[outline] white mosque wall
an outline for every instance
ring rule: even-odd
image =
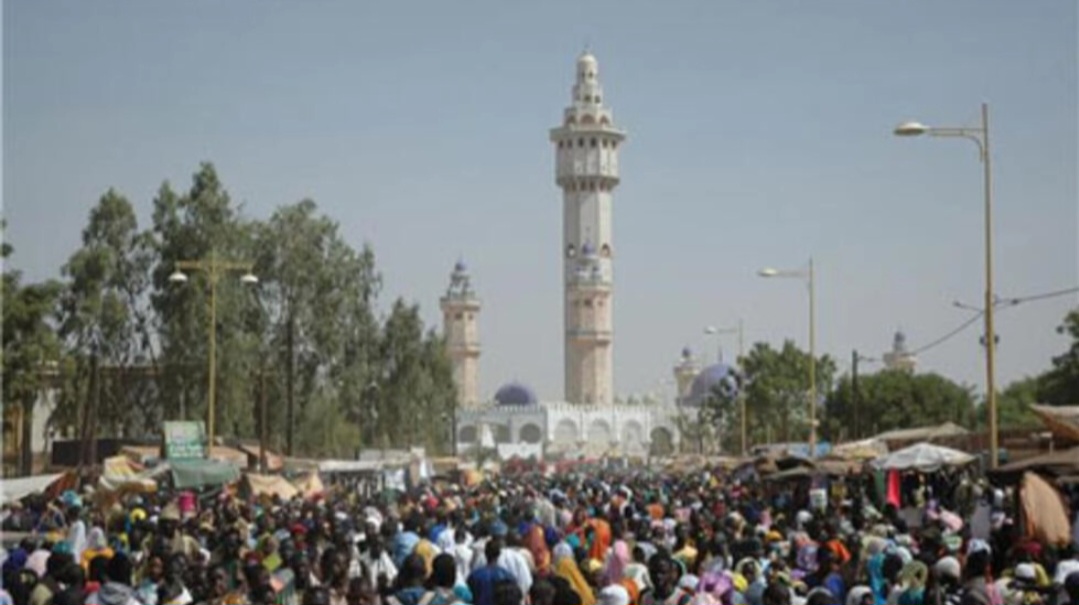
[[[663,453],[679,444],[677,424],[678,410],[673,404],[643,405],[581,405],[558,402],[549,402],[536,405],[518,406],[492,406],[471,410],[459,410],[457,420],[458,450],[465,451],[474,446],[487,430],[501,458],[559,455],[582,455],[590,457],[617,455],[645,457],[652,453]]]

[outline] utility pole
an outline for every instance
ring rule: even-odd
[[[267,433],[268,429],[266,400],[265,391],[265,368],[264,364],[260,364],[258,391],[260,423],[259,440],[259,468],[261,473],[266,473],[268,469],[266,450]]]
[[[295,323],[293,313],[290,311],[287,327],[287,363],[286,390],[287,410],[286,449],[288,457],[293,455],[294,415],[294,327]]]
[[[852,378],[851,385],[852,391],[851,398],[851,402],[853,414],[853,440],[859,440],[861,435],[860,428],[860,411],[859,396],[858,373],[859,354],[856,350],[852,350]]]

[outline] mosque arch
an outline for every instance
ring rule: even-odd
[[[467,425],[460,428],[458,434],[458,441],[464,443],[474,443],[477,439],[477,428],[473,425]]]
[[[497,444],[507,444],[512,442],[512,435],[509,426],[500,424],[501,425],[493,425],[492,430],[494,439]]]
[[[563,419],[556,424],[553,436],[553,441],[558,444],[563,445],[570,445],[575,444],[578,440],[578,427],[571,419]]]
[[[663,427],[656,427],[651,432],[651,444],[650,451],[652,455],[665,456],[672,454],[674,450],[674,443],[673,434],[670,429]]]
[[[635,420],[628,420],[622,428],[622,442],[625,448],[637,448],[644,442],[644,430],[641,424]]]
[[[612,440],[613,435],[610,424],[603,420],[595,420],[588,426],[588,440],[595,446],[601,446],[605,448]]]
[[[528,444],[537,444],[541,442],[543,438],[543,433],[539,426],[530,423],[523,426],[519,431],[519,441]]]

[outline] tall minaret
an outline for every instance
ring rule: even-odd
[[[481,305],[471,286],[467,268],[463,261],[458,261],[455,265],[446,294],[439,300],[443,315],[443,327],[447,351],[453,363],[453,373],[458,395],[458,402],[461,407],[467,409],[475,408],[479,404],[478,389],[478,361],[481,351],[478,336],[477,318]]]
[[[604,105],[596,58],[587,52],[578,57],[572,103],[565,109],[562,126],[550,130],[550,140],[556,144],[556,181],[563,191],[563,229],[565,360],[565,399],[570,403],[608,404],[613,401],[612,310],[613,296],[612,192],[619,182],[618,163],[618,147],[625,138],[625,132],[614,127],[611,110]]]
[[[674,366],[673,371],[676,382],[677,392],[676,402],[681,402],[689,396],[692,384],[700,370],[699,365],[693,356],[691,349],[688,346],[683,348],[680,360],[678,364]]]

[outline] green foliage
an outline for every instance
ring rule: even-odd
[[[283,447],[286,434],[295,433],[298,455],[351,456],[360,445],[449,447],[449,416],[455,407],[452,369],[440,337],[423,326],[417,307],[398,300],[383,323],[376,316],[381,280],[371,248],[354,249],[341,235],[337,222],[321,214],[311,199],[280,207],[265,221],[246,217],[228,194],[211,163],[200,164],[185,192],[163,183],[152,203],[151,225],[141,231],[131,202],[110,188],[90,212],[81,246],[61,269],[64,281],[22,286],[17,271],[4,272],[4,399],[31,405],[45,386],[40,369],[46,363],[60,384],[55,422],[65,433],[153,437],[164,419],[203,419],[207,413],[208,351],[211,335],[216,343],[216,434],[222,437],[256,437],[260,431],[260,396],[266,400],[267,432],[272,447]],[[216,283],[216,323],[210,327],[210,276],[203,270],[186,270],[188,281],[178,285],[168,280],[180,261],[204,261],[211,258],[252,263],[260,284],[255,288],[241,284],[239,271],[221,273]],[[295,417],[289,425],[286,412],[289,399],[295,401]],[[4,242],[4,258],[12,252]]]
[[[842,377],[826,402],[827,416],[825,431],[835,440],[850,440],[890,430],[935,425],[950,421],[969,427],[974,419],[974,399],[970,389],[937,374],[918,374],[897,370],[886,370],[877,373],[859,376],[858,397],[854,399],[850,376]]]
[[[90,212],[88,224],[82,235],[82,247],[73,254],[61,271],[66,279],[58,310],[60,335],[68,357],[63,365],[61,396],[63,400],[54,419],[62,428],[76,424],[79,418],[71,412],[78,409],[78,401],[89,400],[91,386],[96,380],[101,384],[99,402],[94,411],[93,420],[102,426],[105,433],[123,435],[147,430],[159,422],[150,402],[157,395],[145,372],[132,371],[138,366],[145,365],[151,354],[152,333],[147,298],[153,255],[147,235],[139,232],[134,209],[126,198],[109,189]],[[95,360],[103,369],[96,378],[91,375]]]
[[[778,351],[766,343],[756,343],[746,356],[740,360],[744,378],[743,392],[746,399],[747,421],[747,432],[750,444],[772,441],[804,441],[809,431],[809,372],[811,357],[788,339]],[[835,372],[835,361],[826,355],[816,359],[816,388],[819,402],[830,390]],[[733,419],[732,402],[726,402],[725,416]],[[739,441],[727,441],[733,445]]]
[[[2,302],[2,395],[5,411],[11,406],[23,406],[23,434],[28,435],[35,401],[48,385],[49,375],[56,366],[60,351],[60,345],[52,319],[61,288],[60,282],[51,280],[35,284],[22,285],[20,272],[7,269],[7,262],[0,284],[0,298]],[[29,440],[25,440],[19,456],[18,469],[23,473],[29,472],[30,462]],[[5,243],[1,252],[5,261],[14,251]]]
[[[1056,329],[1058,333],[1069,336],[1071,340],[1069,347],[1065,352],[1053,358],[1051,369],[1040,376],[1038,390],[1038,399],[1043,403],[1054,405],[1079,405],[1079,309],[1073,309],[1065,318],[1061,326]]]
[[[1039,403],[1038,393],[1041,381],[1039,377],[1026,377],[1009,384],[997,397],[998,423],[1000,428],[1004,429],[1035,428],[1041,426],[1041,422],[1031,410],[1030,405]],[[987,408],[983,405],[979,407],[978,414],[980,427],[988,426]]]

